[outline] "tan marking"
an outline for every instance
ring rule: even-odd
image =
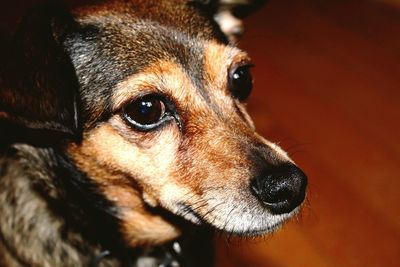
[[[210,87],[225,90],[227,86],[227,80],[229,68],[234,64],[238,64],[242,62],[250,62],[250,59],[246,53],[234,47],[226,46],[213,42],[208,42],[205,47],[204,64],[204,68],[207,76],[206,81]]]
[[[248,113],[246,109],[246,108],[245,104],[239,102],[241,101],[237,100],[236,99],[236,104],[239,110],[246,121],[252,130],[255,131],[255,125],[252,119]]]
[[[98,127],[85,137],[80,145],[72,144],[66,149],[79,167],[98,183],[105,195],[120,208],[123,231],[126,235],[127,241],[133,246],[148,244],[156,244],[176,238],[180,234],[179,230],[157,214],[153,214],[146,208],[141,191],[146,192],[147,195],[156,194],[168,184],[168,171],[173,161],[177,144],[170,140],[178,140],[175,136],[176,132],[173,128],[156,137],[157,141],[151,140],[156,144],[160,144],[163,148],[156,145],[152,146],[137,146],[126,141],[118,130],[111,126],[118,118],[113,118],[113,123],[106,123]],[[131,185],[136,182],[139,188]],[[151,206],[158,205],[152,201]],[[132,130],[131,134],[136,135]],[[141,139],[142,143],[146,141]],[[120,121],[119,125],[123,125]]]
[[[182,70],[180,66],[175,63],[167,61],[160,61],[150,66],[143,71],[130,77],[117,85],[116,91],[113,96],[112,100],[113,104],[113,109],[116,110],[120,109],[125,103],[134,99],[140,95],[155,93],[165,94],[169,96],[172,96],[177,104],[188,106],[190,105],[191,109],[196,109],[197,105],[203,105],[197,95],[193,93],[195,90],[188,77]]]
[[[294,164],[293,160],[289,157],[287,153],[278,145],[268,140],[256,133],[255,132],[255,136],[264,143],[268,146],[275,152],[277,156],[281,161],[285,161],[290,162]]]

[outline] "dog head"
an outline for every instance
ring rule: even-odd
[[[35,12],[22,23],[21,33],[17,35],[18,51],[25,51],[11,68],[3,72],[3,76],[24,75],[2,85],[0,115],[5,120],[28,128],[63,133],[62,146],[77,167],[95,183],[101,192],[116,208],[115,216],[121,221],[121,230],[129,245],[158,244],[179,236],[181,229],[162,214],[171,213],[193,223],[210,225],[220,230],[242,235],[260,235],[273,230],[297,211],[305,196],[306,178],[282,149],[257,134],[244,104],[252,89],[251,61],[247,54],[229,43],[232,39],[229,31],[220,28],[221,18],[214,20],[220,9],[194,1],[133,1],[112,1],[104,4],[77,9],[70,14],[53,7]],[[23,72],[16,71],[23,61]]]

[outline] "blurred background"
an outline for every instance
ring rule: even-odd
[[[258,130],[262,135],[284,147],[309,177],[309,194],[301,215],[283,227],[281,231],[263,239],[244,242],[223,238],[218,241],[220,257],[220,267],[323,267],[327,266],[354,267],[378,266],[387,267],[400,266],[400,11],[400,1],[322,0],[270,0],[264,8],[256,13],[246,21],[246,33],[240,45],[250,53],[255,65],[254,72],[255,88],[248,105]]]
[[[302,213],[276,233],[258,240],[240,241],[234,238],[221,237],[216,241],[218,250],[218,267],[371,267],[376,266],[391,267],[400,266],[400,4],[400,0],[373,1],[369,0],[270,0],[265,7],[246,20],[246,33],[240,47],[248,51],[256,65],[254,69],[255,89],[247,107],[254,118],[259,133],[282,146],[309,176],[309,194]],[[13,28],[16,16],[21,14],[22,7],[36,0],[15,0],[11,4],[4,1],[1,5],[3,11],[0,24]]]

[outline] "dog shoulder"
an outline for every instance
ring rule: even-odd
[[[54,155],[51,150],[38,148],[24,144],[18,144],[2,150],[0,158],[0,232],[1,236],[0,243],[0,254],[2,258],[1,266],[24,266],[25,262],[39,266],[90,266],[94,254],[100,254],[100,248],[91,245],[71,227],[60,214],[66,211],[56,203],[62,199],[62,191],[57,189],[54,182],[55,170],[53,166],[55,162]],[[108,261],[109,266],[118,266],[114,260]],[[91,252],[85,254],[85,250]]]

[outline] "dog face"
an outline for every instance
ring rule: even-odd
[[[158,244],[180,236],[181,230],[174,221],[164,216],[164,211],[178,216],[195,224],[207,224],[224,231],[242,235],[258,235],[271,231],[296,212],[305,195],[306,178],[282,149],[258,135],[243,103],[252,90],[251,61],[246,53],[227,43],[227,39],[204,8],[192,2],[176,1],[131,1],[127,2],[113,2],[94,7],[75,10],[72,17],[64,16],[62,22],[57,24],[52,18],[52,37],[56,40],[51,45],[61,49],[70,67],[64,72],[73,73],[70,78],[78,85],[76,93],[69,93],[56,103],[63,105],[63,114],[48,114],[41,110],[36,113],[42,116],[30,125],[43,125],[42,121],[54,121],[48,128],[63,129],[80,137],[64,140],[63,147],[76,166],[96,184],[103,195],[116,206],[115,216],[121,221],[121,229],[129,245]],[[19,122],[23,116],[3,112],[3,116]],[[3,109],[7,111],[7,102]]]

